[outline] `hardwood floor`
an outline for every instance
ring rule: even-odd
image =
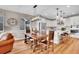
[[[79,39],[72,38],[70,39],[66,42],[58,45],[54,45],[54,54],[79,54]]]
[[[79,39],[72,38],[67,41],[58,45],[54,44],[53,46],[54,46],[53,50],[54,49],[52,52],[51,47],[47,50],[42,51],[42,52],[39,50],[35,51],[37,52],[32,52],[32,49],[29,48],[29,45],[25,44],[24,41],[17,41],[14,43],[14,47],[12,51],[7,54],[79,54]]]
[[[48,50],[44,50],[42,51],[38,50],[34,52],[32,50],[29,46],[29,45],[24,43],[24,39],[23,41],[16,41],[14,44],[13,50],[7,54],[50,54],[48,53],[52,54],[53,52],[50,47]]]

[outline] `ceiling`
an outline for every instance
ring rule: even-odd
[[[63,11],[64,13],[65,11],[65,16],[76,15],[74,14],[79,14],[79,5],[69,5],[71,6],[65,5],[38,5],[36,9],[36,14],[39,15],[46,17],[50,19],[54,19],[56,16],[56,12],[57,14],[56,9],[56,8],[60,8],[58,9]],[[17,12],[31,15],[35,15],[35,11],[34,10],[33,5],[0,5],[0,8],[3,9]]]

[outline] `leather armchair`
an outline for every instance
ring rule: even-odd
[[[4,54],[11,51],[13,48],[14,38],[12,34],[10,33],[9,32],[6,40],[0,41],[0,54]]]

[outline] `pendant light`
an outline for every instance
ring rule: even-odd
[[[63,13],[61,9],[60,14],[60,21],[64,20],[63,19]]]
[[[60,20],[62,25],[64,25],[65,21],[64,17],[65,13],[64,11],[63,13],[61,9],[60,14]]]
[[[63,19],[64,25],[66,20],[65,17],[65,12],[63,12]]]
[[[33,21],[38,19],[39,17],[38,18],[36,11],[37,13],[37,5],[34,5],[33,8],[33,14],[35,17],[31,20]]]
[[[59,12],[58,14],[59,10],[59,8],[56,8],[57,13],[56,18],[57,21],[59,17]]]
[[[61,24],[60,23],[60,19],[59,8],[56,8],[57,13],[56,17],[57,25]]]
[[[34,14],[35,17],[36,15],[37,9],[37,5],[34,5],[33,7],[34,11],[33,15]]]

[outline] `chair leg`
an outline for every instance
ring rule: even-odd
[[[36,50],[36,45],[34,45],[33,48],[33,52],[37,51]]]

